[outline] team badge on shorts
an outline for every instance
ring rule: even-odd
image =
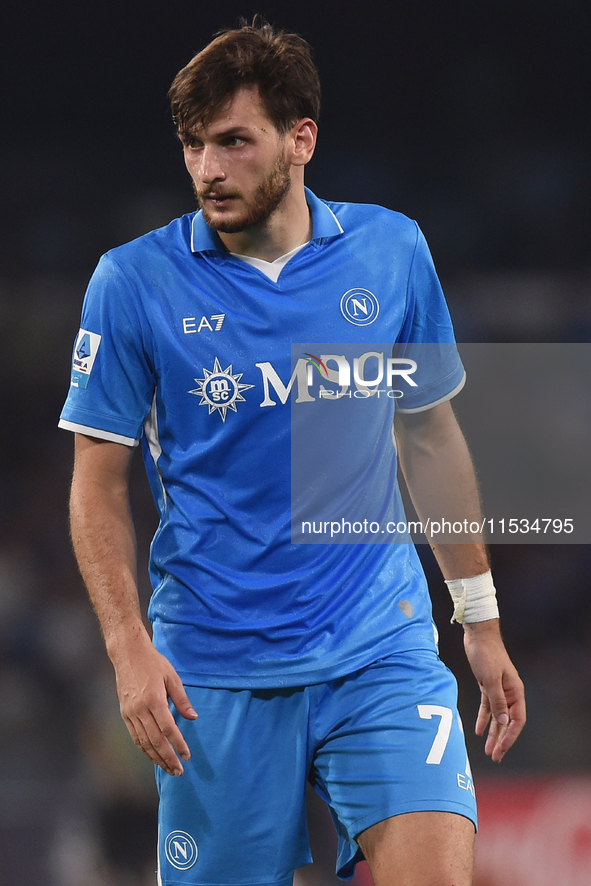
[[[182,831],[178,830],[170,833],[166,838],[164,846],[165,854],[167,859],[172,866],[179,870],[186,870],[192,867],[198,859],[198,848],[195,840],[191,835]]]
[[[241,401],[246,402],[240,392],[253,388],[254,385],[241,383],[242,373],[232,374],[232,364],[223,371],[217,356],[214,362],[213,372],[203,368],[204,379],[195,379],[199,387],[188,392],[202,397],[198,405],[208,405],[209,414],[217,410],[225,423],[227,410],[237,411],[236,402]]]
[[[372,324],[378,317],[380,308],[378,300],[374,294],[368,290],[360,288],[356,288],[347,291],[342,297],[340,303],[340,309],[343,316],[349,323],[358,326],[366,326]]]

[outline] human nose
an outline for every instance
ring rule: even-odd
[[[214,146],[204,146],[200,154],[198,173],[199,177],[204,184],[209,184],[216,180],[224,180],[225,174],[221,165],[219,155]]]

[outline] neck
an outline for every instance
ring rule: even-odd
[[[288,193],[280,205],[263,224],[232,234],[218,232],[219,237],[228,251],[269,261],[273,261],[310,240],[312,232],[312,225],[310,213],[305,197],[303,182],[298,184],[294,182]]]

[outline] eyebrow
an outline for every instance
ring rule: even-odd
[[[217,135],[220,136],[226,136],[244,134],[248,134],[251,130],[247,127],[242,125],[238,125],[228,128],[230,129],[220,131]]]
[[[232,126],[227,129],[223,129],[216,133],[214,137],[218,139],[236,136],[242,136],[250,134],[252,132],[248,127],[241,125]],[[200,138],[199,134],[189,130],[179,130],[178,135],[181,140],[183,139],[194,138],[198,140]]]

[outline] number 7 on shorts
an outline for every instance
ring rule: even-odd
[[[439,764],[442,758],[449,739],[453,718],[453,714],[450,708],[438,705],[426,704],[419,704],[417,707],[419,715],[422,719],[432,719],[433,715],[441,718],[439,724],[437,732],[429,753],[426,759],[426,764]]]

